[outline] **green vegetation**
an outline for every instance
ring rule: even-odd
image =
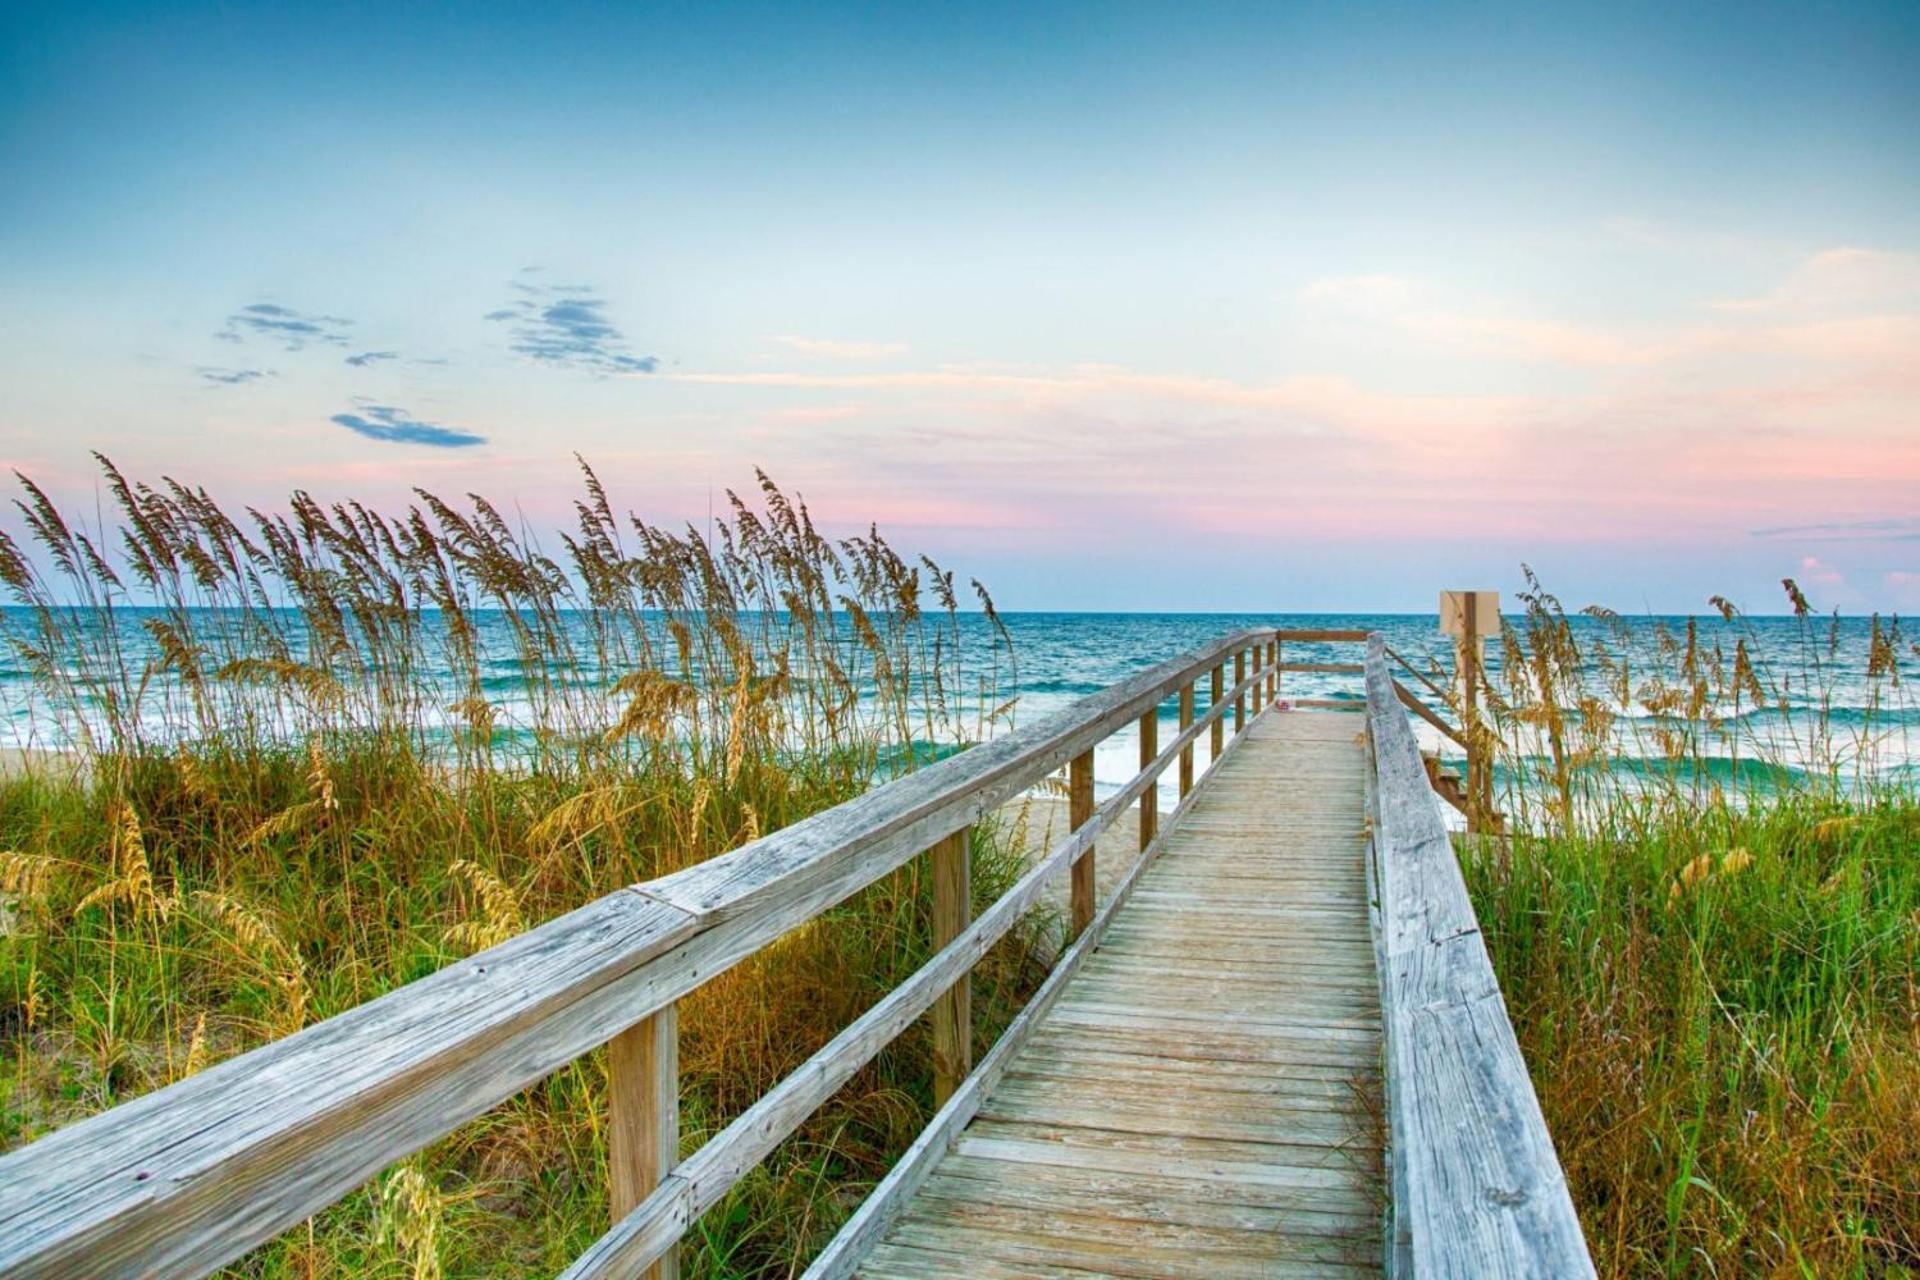
[[[1562,749],[1532,754],[1532,786],[1510,793],[1526,820],[1514,840],[1466,845],[1466,874],[1514,1022],[1602,1276],[1898,1276],[1920,1274],[1920,796],[1772,756],[1712,712],[1741,695],[1777,708],[1783,693],[1748,636],[1718,652],[1691,628],[1660,646],[1667,662],[1626,677],[1605,638],[1580,645],[1550,596],[1536,592],[1519,627],[1508,632],[1508,683],[1496,720],[1509,748],[1550,738]],[[1816,685],[1795,740],[1803,757],[1858,760],[1871,746],[1842,740],[1819,703],[1818,682],[1834,658],[1828,629],[1803,617],[1805,650],[1788,669]],[[1887,700],[1898,698],[1897,629],[1874,627],[1867,663]],[[1736,786],[1699,762],[1739,748],[1757,761]],[[1621,734],[1640,731],[1653,764],[1628,767],[1617,754]],[[1635,706],[1663,713],[1637,731],[1616,714]],[[1576,672],[1611,675],[1611,689],[1586,687]]]
[[[686,866],[858,794],[883,773],[985,732],[1005,701],[1011,649],[963,650],[951,577],[929,562],[909,566],[875,534],[833,546],[768,482],[758,510],[739,501],[708,537],[616,523],[591,472],[564,568],[516,536],[484,501],[461,513],[431,497],[399,519],[295,497],[290,517],[231,522],[203,493],[128,485],[107,470],[122,509],[117,537],[75,528],[30,485],[24,507],[39,544],[33,556],[0,544],[0,570],[23,605],[5,618],[13,658],[37,672],[51,713],[84,750],[0,779],[0,880],[8,924],[0,945],[0,1140],[10,1147],[376,996],[613,889]],[[551,1275],[606,1227],[604,1052],[576,1062],[249,1259],[236,1272],[264,1276]],[[916,862],[706,985],[681,1005],[683,1141],[696,1147],[928,957],[928,892]],[[918,1029],[900,1039],[700,1224],[685,1253],[690,1276],[778,1275],[822,1244],[850,1208],[842,1188],[874,1180],[931,1114],[931,1049]],[[979,1035],[995,1036],[1040,976],[1019,931],[987,958],[974,980]],[[974,887],[984,906],[1022,870],[1007,834],[989,825],[976,831]]]

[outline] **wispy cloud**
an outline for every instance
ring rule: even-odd
[[[1758,538],[1792,538],[1822,541],[1920,541],[1920,518],[1904,518],[1896,517],[1858,520],[1808,523],[1757,528],[1751,531],[1751,536]]]
[[[1452,347],[1491,359],[1574,369],[1625,371],[1692,368],[1696,375],[1713,373],[1709,362],[1798,360],[1829,365],[1880,366],[1886,370],[1915,369],[1911,354],[1920,339],[1920,255],[1839,247],[1808,255],[1767,291],[1733,300],[1704,300],[1677,322],[1593,324],[1534,314],[1494,300],[1461,296],[1432,282],[1387,275],[1326,277],[1303,286],[1297,298],[1314,312]]]
[[[1673,344],[1659,339],[1498,310],[1471,310],[1443,304],[1431,285],[1392,275],[1358,275],[1326,278],[1311,282],[1299,292],[1300,300],[1318,310],[1404,331],[1423,338],[1466,344],[1491,354],[1531,361],[1577,366],[1627,366],[1651,363],[1672,354]]]
[[[217,386],[232,386],[245,385],[273,375],[273,371],[249,368],[237,369],[208,366],[198,366],[195,371],[204,382]]]
[[[345,363],[351,366],[363,368],[382,362],[397,360],[399,356],[399,352],[387,350],[388,351],[367,351],[346,357]]]
[[[1707,309],[1727,314],[1767,316],[1785,314],[1808,320],[1833,315],[1911,309],[1920,299],[1920,255],[1848,246],[1825,249],[1804,259],[1772,289],[1754,296],[1713,300],[1704,304]]]
[[[776,335],[770,340],[793,352],[811,358],[831,360],[877,360],[901,357],[909,353],[909,344],[902,342],[887,342],[823,339],[792,335]]]
[[[510,325],[510,348],[518,354],[541,363],[600,374],[650,374],[658,368],[658,357],[632,355],[624,336],[606,315],[607,302],[585,285],[552,285],[516,281],[510,286],[518,296],[507,305],[486,315],[485,319]]]
[[[276,343],[289,351],[297,351],[312,343],[345,346],[352,321],[342,317],[306,314],[277,304],[262,302],[248,305],[230,315],[223,326],[214,336],[222,341],[239,343],[251,337]]]
[[[388,443],[418,444],[442,448],[456,448],[484,444],[486,437],[469,431],[414,419],[406,410],[391,406],[364,404],[359,406],[360,412],[339,413],[330,418],[333,423],[370,439]]]

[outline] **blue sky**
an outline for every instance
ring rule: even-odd
[[[515,501],[533,522],[564,518],[575,451],[650,518],[702,515],[711,488],[749,486],[757,463],[846,527],[868,519],[986,579],[1015,607],[1425,607],[1439,585],[1512,585],[1525,559],[1572,600],[1695,609],[1715,590],[1773,609],[1785,573],[1847,610],[1920,606],[1920,8],[1183,6],[727,7],[65,7],[0,25],[0,254],[0,457],[64,494],[89,495],[88,449],[258,504],[296,487],[401,502],[413,484]]]

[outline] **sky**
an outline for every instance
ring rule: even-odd
[[[95,503],[94,449],[137,476],[174,475],[236,504],[273,505],[294,489],[403,505],[413,489],[484,493],[540,530],[567,522],[582,455],[623,505],[656,522],[695,521],[763,468],[836,531],[867,525],[985,581],[1007,609],[1429,610],[1440,587],[1515,588],[1525,562],[1571,605],[1698,612],[1714,592],[1774,613],[1789,575],[1824,609],[1920,611],[1920,4],[1825,6],[1124,5],[60,5],[0,3],[0,460],[78,507]]]

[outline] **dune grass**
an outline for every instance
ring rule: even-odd
[[[1524,817],[1513,840],[1464,843],[1462,862],[1503,990],[1602,1276],[1902,1276],[1920,1274],[1920,796],[1837,763],[1874,764],[1873,715],[1849,738],[1836,727],[1819,683],[1832,675],[1834,638],[1786,585],[1802,615],[1801,654],[1763,655],[1729,607],[1733,647],[1707,641],[1693,625],[1658,645],[1664,660],[1624,677],[1610,626],[1580,642],[1550,595],[1536,589],[1507,638],[1506,686],[1494,718],[1510,763],[1508,805]],[[1738,703],[1779,708],[1789,681],[1800,683],[1799,722],[1784,731],[1795,759],[1750,739],[1725,710]],[[1881,710],[1904,706],[1898,624],[1873,627],[1866,662]],[[1706,762],[1738,753],[1756,767],[1731,776]],[[1631,760],[1618,755],[1627,734],[1643,735]],[[1630,724],[1632,708],[1658,713]]]
[[[683,867],[857,795],[880,778],[975,739],[1007,714],[1013,655],[1002,632],[981,652],[963,647],[952,575],[897,556],[877,533],[830,544],[771,482],[707,533],[616,521],[592,472],[562,560],[550,560],[478,498],[460,510],[429,496],[398,518],[295,496],[288,515],[231,520],[198,490],[131,485],[107,468],[120,516],[113,529],[79,528],[29,484],[23,508],[35,545],[0,545],[0,571],[20,603],[4,617],[11,658],[38,676],[44,731],[78,753],[0,781],[0,882],[8,925],[0,944],[0,1138],[10,1147],[374,997],[609,891]],[[567,1067],[234,1268],[248,1276],[457,1276],[551,1274],[606,1229],[604,1053]],[[917,861],[708,983],[680,1006],[684,1142],[695,1148],[927,958],[929,890]],[[874,1180],[931,1114],[931,1046],[919,1028],[901,1038],[699,1224],[685,1251],[689,1276],[777,1276],[819,1247],[851,1207],[844,1189]],[[994,1036],[1041,976],[1019,931],[988,956],[974,979],[978,1034]],[[974,888],[984,907],[1023,870],[1005,832],[988,822],[974,834]]]

